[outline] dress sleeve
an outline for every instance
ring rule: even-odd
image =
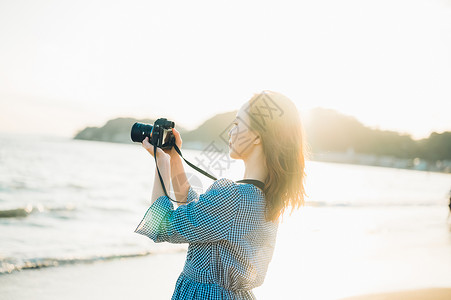
[[[187,200],[186,202],[189,203],[193,201],[194,200],[200,199],[199,198],[199,196],[197,192],[190,186],[188,191]]]
[[[167,196],[160,196],[151,206],[134,232],[144,235],[157,242],[186,243],[191,243],[212,242],[226,239],[232,226],[235,216],[240,204],[241,197],[238,188],[238,184],[228,179],[223,178],[216,181],[213,184],[207,191],[196,199],[197,193],[191,189],[188,194],[188,204],[179,206],[175,211],[172,203]]]

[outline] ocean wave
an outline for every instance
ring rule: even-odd
[[[84,263],[93,263],[103,261],[108,261],[112,260],[145,256],[153,254],[168,253],[178,253],[186,251],[182,249],[172,249],[174,250],[156,251],[145,251],[132,253],[118,254],[98,255],[83,257],[73,257],[51,258],[36,258],[20,260],[16,259],[0,258],[0,275],[9,274],[16,271],[45,268],[50,267],[55,267],[67,265],[72,265]]]
[[[0,218],[21,218],[26,217],[33,213],[46,212],[55,212],[68,211],[72,211],[76,210],[76,206],[72,204],[68,204],[60,206],[45,206],[41,204],[31,205],[33,204],[28,204],[25,206],[16,208],[6,209],[0,209]]]
[[[33,206],[29,205],[26,205],[28,206],[13,209],[1,210],[0,211],[0,218],[8,218],[21,217],[25,217],[29,215],[33,210]]]

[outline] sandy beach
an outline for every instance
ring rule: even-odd
[[[306,207],[280,225],[277,245],[264,284],[253,290],[258,300],[283,299],[333,300],[390,300],[401,299],[418,300],[451,299],[451,258],[449,254],[449,232],[441,221],[426,231],[418,229],[408,234],[399,231],[408,223],[415,221],[421,227],[425,222],[421,216],[434,215],[436,210],[438,221],[444,215],[441,211],[433,209],[429,212],[424,208],[417,210],[362,208],[355,209],[343,208],[310,208]],[[182,270],[186,253],[179,248],[141,257],[117,259],[18,271],[0,276],[0,296],[4,300],[23,299],[51,300],[56,299],[106,299],[110,300],[129,299],[170,299],[178,276]],[[364,227],[365,223],[372,224],[377,221],[382,224],[390,224],[386,231],[378,225],[374,227]],[[336,227],[328,226],[326,220],[335,223]],[[379,228],[377,232],[370,234],[365,232]],[[151,250],[157,246],[149,241]]]
[[[107,299],[111,300],[128,299],[170,299],[177,278],[182,268],[186,253],[161,254],[151,255],[144,257],[121,259],[113,261],[45,268],[37,270],[27,270],[0,277],[0,291],[1,299],[8,300],[22,299],[57,300],[64,299],[68,300],[83,299]],[[450,287],[421,289],[401,291],[394,291],[341,298],[337,297],[324,298],[318,293],[319,298],[305,298],[301,289],[297,291],[293,287],[285,291],[281,299],[368,300],[397,300],[401,299],[416,300],[446,300],[451,299],[451,284]],[[271,300],[280,288],[275,281],[268,281],[261,287],[254,290],[258,300]]]

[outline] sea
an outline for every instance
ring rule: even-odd
[[[60,137],[15,135],[2,133],[0,137],[0,277],[27,269],[56,268],[62,266],[174,252],[186,251],[186,245],[156,244],[134,231],[150,204],[156,161],[137,143],[123,144],[76,140]],[[280,241],[275,255],[281,253],[312,257],[319,253],[327,257],[328,253],[340,251],[345,259],[350,255],[345,245],[354,244],[353,257],[359,257],[359,249],[372,259],[393,257],[394,246],[416,248],[420,257],[441,257],[435,264],[444,268],[438,276],[448,276],[451,265],[451,236],[448,204],[451,186],[451,174],[357,165],[308,161],[306,167],[306,203],[301,213],[285,214],[279,237]],[[219,178],[242,179],[244,168],[242,161],[236,161],[221,153],[182,149],[183,156]],[[200,192],[207,189],[214,181],[185,166],[190,182]],[[308,248],[305,240],[318,243],[315,249]],[[393,263],[405,257],[403,248]],[[329,249],[331,241],[336,242],[336,249]],[[280,255],[275,261],[282,262],[284,258]],[[366,242],[360,246],[359,237]],[[296,241],[296,236],[307,238]],[[324,274],[318,271],[318,279]],[[308,277],[316,274],[304,274]]]

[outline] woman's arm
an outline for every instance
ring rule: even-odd
[[[160,173],[165,185],[166,190],[169,194],[170,188],[171,176],[172,174],[172,184],[177,202],[186,202],[190,186],[183,165],[181,158],[175,150],[174,148],[167,150],[163,150],[157,147],[157,162]],[[158,174],[157,168],[155,168],[154,184],[151,201],[152,204],[158,197],[165,195]],[[154,148],[147,137],[142,143],[144,148],[153,156],[154,154]],[[173,128],[173,133],[176,140],[176,144],[180,149],[182,142],[179,132]]]
[[[167,192],[170,193],[170,174],[171,176],[170,156],[161,149],[157,147],[156,156],[156,161],[162,178]],[[151,203],[153,203],[161,196],[165,196],[165,194],[162,186],[160,180],[157,169],[155,166],[155,171],[153,191],[152,192]],[[149,142],[149,138],[147,137],[142,141],[142,145],[153,157],[154,153],[154,146]]]
[[[170,162],[165,160],[160,164],[161,158],[160,160],[157,154],[157,160],[160,171],[161,176],[165,185],[166,190],[169,195],[170,189]],[[160,181],[157,169],[155,168],[154,184],[153,187],[151,201],[152,205],[155,201],[157,199],[161,196],[165,196],[165,194]]]
[[[188,180],[183,166],[182,159],[173,147],[169,150],[164,150],[164,152],[170,155],[170,159],[172,180],[172,184],[175,195],[177,201],[186,202],[189,189],[190,185]],[[179,132],[173,127],[172,131],[175,138],[175,143],[180,150],[182,146],[182,140]]]
[[[186,202],[187,197],[190,186],[184,168],[181,157],[177,153],[177,155],[171,157],[171,166],[172,184],[175,195],[177,201]]]
[[[251,212],[256,209],[252,201],[247,201],[248,207],[244,208],[246,218],[237,218],[235,217],[240,206],[243,205],[243,199],[238,189],[239,185],[231,180],[223,178],[214,182],[206,192],[200,195],[198,200],[189,202],[187,205],[181,205],[175,211],[173,205],[167,197],[160,197],[152,204],[135,230],[135,232],[146,236],[157,242],[186,243],[217,242],[216,241],[227,239],[233,227],[234,222],[242,222],[240,232],[233,232],[234,236],[244,234],[252,227],[255,222],[255,214]]]

